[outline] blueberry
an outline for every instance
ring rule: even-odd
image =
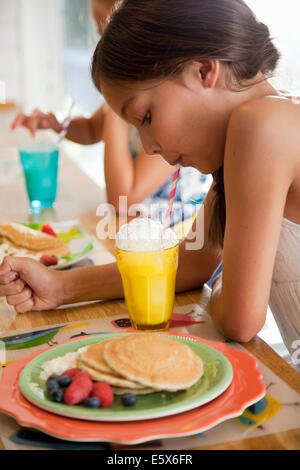
[[[123,405],[126,406],[133,406],[137,401],[137,395],[133,393],[126,393],[122,395],[121,400]]]
[[[49,376],[46,383],[51,380],[55,380],[57,381],[59,380],[61,376],[56,374],[53,374]]]
[[[99,398],[97,397],[89,397],[91,398],[87,398],[84,402],[84,404],[86,407],[93,408],[99,408],[101,406],[101,402]]]
[[[52,391],[57,390],[59,389],[59,385],[57,381],[54,379],[50,379],[52,380],[47,380],[46,385],[47,392],[50,393]]]
[[[59,389],[53,390],[50,392],[48,392],[50,399],[55,402],[61,403],[63,400],[64,395],[64,391],[62,389],[58,388]]]
[[[63,375],[65,376],[59,376],[58,380],[57,381],[60,387],[67,387],[71,384],[72,380],[68,375]]]

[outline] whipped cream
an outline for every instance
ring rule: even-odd
[[[117,248],[128,251],[136,251],[143,252],[164,250],[172,247],[178,244],[178,240],[174,232],[169,228],[165,230],[161,223],[152,219],[144,217],[139,217],[134,219],[128,224],[122,226],[116,236],[116,244]]]

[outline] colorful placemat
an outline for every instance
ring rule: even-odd
[[[297,393],[262,363],[258,360],[258,367],[262,373],[267,392],[264,398],[247,409],[241,417],[228,420],[205,432],[195,436],[175,439],[165,439],[140,445],[135,448],[164,449],[188,449],[217,444],[281,432],[298,428],[300,420],[300,397]],[[61,324],[27,330],[7,331],[0,335],[2,349],[1,360],[4,367],[17,360],[29,355],[33,352],[46,346],[54,346],[72,338],[79,338],[86,335],[99,334],[110,332],[124,332],[132,328],[127,315],[115,315],[115,316],[86,321]],[[55,439],[37,431],[23,429],[10,417],[0,414],[0,435],[5,449],[35,449],[39,448],[50,449],[69,449],[74,448],[74,443]],[[199,305],[194,304],[181,307],[177,307],[173,313],[170,330],[194,335],[211,340],[226,341],[215,328],[210,317]],[[110,448],[119,449],[123,446],[98,443],[93,445],[99,449]],[[75,444],[77,449],[92,448],[85,443]],[[247,352],[243,347],[236,343],[231,342],[230,346]]]

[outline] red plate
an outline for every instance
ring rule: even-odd
[[[204,431],[228,419],[241,415],[246,408],[263,397],[266,392],[261,373],[257,368],[257,364],[255,358],[244,352],[232,348],[223,343],[210,341],[194,336],[177,332],[168,333],[190,338],[214,347],[226,356],[232,364],[233,370],[233,381],[224,393],[209,403],[192,410],[167,417],[141,421],[119,422],[94,422],[68,418],[53,414],[36,407],[24,398],[19,387],[19,375],[25,365],[35,357],[48,349],[39,350],[30,356],[15,362],[4,369],[0,386],[0,410],[16,419],[20,426],[34,428],[52,436],[66,440],[92,442],[114,442],[122,444],[137,444],[148,441],[165,438],[174,438],[196,434]]]

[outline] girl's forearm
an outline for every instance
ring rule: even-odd
[[[79,117],[71,121],[66,135],[66,139],[70,140],[77,143],[84,145],[91,145],[101,140],[101,135],[98,139],[94,134],[89,118]]]
[[[102,105],[92,116],[88,118],[82,117],[77,117],[73,119],[70,123],[66,136],[67,139],[80,144],[85,145],[90,145],[94,144],[103,140],[103,135],[105,116],[105,105]],[[61,130],[63,125],[59,125],[58,128],[53,128],[58,134]]]
[[[256,335],[260,328],[257,328],[255,320],[255,314],[250,320],[244,317],[244,311],[235,311],[234,307],[228,308],[228,304],[225,305],[224,297],[222,295],[222,275],[220,274],[213,283],[210,304],[210,313],[216,327],[225,337],[237,342],[244,343],[249,341]]]
[[[123,297],[123,292],[122,281],[116,263],[112,263],[107,265],[97,266],[92,266],[74,269],[63,273],[62,285],[63,297],[61,300],[61,304],[65,304],[86,301],[106,299],[114,299]]]
[[[119,117],[112,116],[108,116],[104,128],[105,151],[104,158],[104,167],[106,186],[107,198],[108,202],[115,205],[118,210],[119,195],[127,195],[131,190],[134,183],[134,164],[132,160],[129,148],[128,126],[122,122],[118,122]]]
[[[132,188],[134,179],[134,165],[129,155],[126,155],[126,149],[121,152],[116,152],[112,151],[106,152],[104,163],[104,167],[106,186],[107,201],[115,206],[118,212],[119,208],[119,196],[128,196]]]

